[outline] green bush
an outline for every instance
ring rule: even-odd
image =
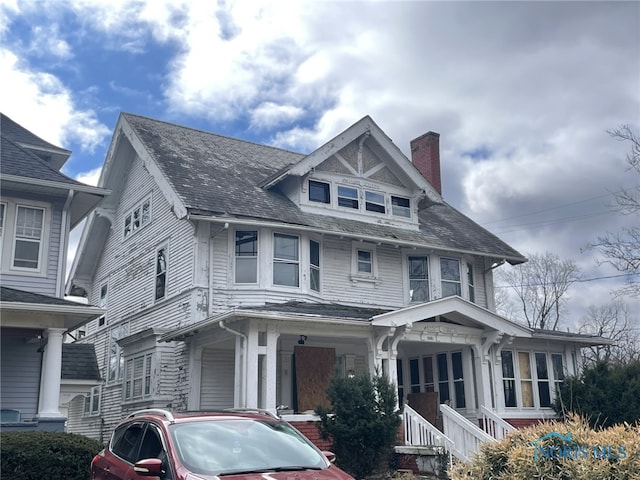
[[[337,465],[355,477],[361,479],[374,472],[386,468],[395,444],[401,420],[400,412],[397,408],[397,397],[394,385],[384,376],[377,375],[372,378],[362,375],[354,378],[333,376],[327,391],[328,398],[332,406],[330,410],[319,407],[315,412],[321,417],[320,432],[323,438],[332,440]]]
[[[574,413],[586,418],[592,427],[601,426],[606,427],[625,422],[632,423],[640,419],[640,361],[612,365],[604,362],[600,362],[586,367],[578,377],[572,377],[565,379],[560,389],[560,393],[556,398],[554,407],[559,414]]]
[[[0,473],[3,478],[14,480],[86,480],[90,478],[90,464],[92,459],[103,447],[102,443],[81,435],[55,432],[35,431],[37,432],[0,432]]]
[[[479,451],[469,463],[456,463],[450,472],[451,480],[529,480],[534,479],[559,480],[640,480],[640,425],[622,424],[599,430],[593,430],[585,419],[573,414],[564,422],[547,422],[513,432],[503,440],[483,444]]]

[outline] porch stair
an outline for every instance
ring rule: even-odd
[[[507,422],[492,411],[484,406],[480,406],[480,410],[482,418],[482,429],[487,433],[497,440],[502,440],[511,432],[516,430],[516,428]]]

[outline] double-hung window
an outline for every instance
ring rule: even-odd
[[[28,270],[39,270],[41,265],[41,258],[44,224],[45,210],[41,208],[22,206],[18,205],[16,210],[15,233],[15,239],[13,257],[13,267]]]
[[[88,416],[98,415],[100,412],[100,404],[101,386],[93,386],[90,391],[90,393],[86,396],[84,400],[83,415]]]
[[[299,237],[290,235],[274,233],[273,268],[273,284],[292,287],[299,287]]]
[[[502,350],[501,353],[502,375],[503,379],[503,387],[505,403],[505,407],[517,407],[516,383],[513,356],[513,352],[508,350]]]
[[[441,279],[442,297],[445,297],[457,295],[461,295],[460,261],[456,259],[444,258],[440,258],[441,274]]]
[[[563,358],[562,354],[551,354],[552,368],[554,380],[554,386],[555,394],[557,395],[564,379],[564,373]]]
[[[309,267],[310,269],[309,273],[310,277],[309,288],[314,291],[319,292],[320,290],[320,243],[311,239],[309,243],[310,249],[310,263]]]
[[[468,300],[475,303],[475,294],[474,277],[473,266],[470,262],[466,264],[467,270],[467,278],[468,294]]]
[[[108,298],[108,283],[103,283],[100,288],[100,296],[98,304],[100,308],[105,309],[107,308]],[[103,327],[106,323],[106,319],[104,314],[98,318],[97,323],[98,328]]]
[[[552,399],[552,384],[557,393],[558,384],[565,378],[562,368],[562,354],[551,354],[551,370],[548,361],[548,354],[543,352],[518,351],[515,355],[511,350],[502,350],[501,354],[505,407],[519,407],[530,408],[551,407]]]
[[[129,323],[124,323],[117,327],[111,329],[109,339],[108,364],[107,382],[114,382],[121,381],[124,368],[123,350],[116,341],[129,335]]]
[[[409,299],[411,303],[425,302],[429,301],[429,287],[428,264],[428,256],[409,256],[407,261],[408,263],[409,287]]]
[[[371,250],[357,249],[357,272],[360,274],[370,275],[373,274],[373,255]]]
[[[309,201],[328,204],[331,203],[330,189],[330,185],[329,183],[312,180],[309,180],[308,184],[309,186]]]
[[[395,196],[391,196],[391,207],[392,215],[402,217],[411,218],[410,199],[402,197]]]
[[[384,214],[386,211],[385,202],[385,198],[384,194],[377,192],[369,191],[365,191],[365,207],[367,211],[370,211]]]
[[[235,231],[235,283],[242,284],[257,284],[258,248],[258,232],[254,230],[249,231]]]
[[[338,206],[346,208],[359,209],[358,189],[339,185],[337,188],[338,190]]]
[[[158,248],[156,252],[156,261],[155,284],[155,299],[156,301],[164,299],[167,294],[167,274],[168,252],[168,247],[165,245]]]
[[[132,358],[128,358],[126,362],[126,370],[124,386],[124,396],[125,400],[133,400],[146,398],[150,396],[152,392],[151,384],[152,372],[152,367],[153,353],[147,353]]]

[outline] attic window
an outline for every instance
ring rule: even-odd
[[[338,206],[343,207],[357,209],[359,208],[358,193],[358,189],[354,188],[342,186],[338,186]]]
[[[365,191],[365,207],[367,211],[382,213],[384,214],[386,212],[385,203],[385,198],[384,194],[376,192],[370,191]]]
[[[395,196],[391,196],[392,212],[393,216],[399,216],[407,218],[411,218],[410,204],[410,200],[407,198]]]
[[[124,221],[124,237],[126,238],[135,233],[150,222],[150,197],[137,204],[131,211],[126,214]]]
[[[309,180],[309,201],[330,204],[330,186],[328,183],[311,180]]]

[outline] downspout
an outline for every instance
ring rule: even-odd
[[[246,407],[246,393],[248,385],[246,385],[247,379],[247,355],[246,348],[248,341],[248,339],[246,335],[238,331],[234,330],[229,327],[225,325],[223,320],[219,320],[219,325],[222,329],[227,331],[241,338],[242,340],[242,348],[244,351],[241,350],[242,356],[242,360],[241,371],[243,376],[241,384],[241,405]]]
[[[60,247],[57,272],[56,287],[56,295],[61,298],[64,296],[64,288],[66,277],[66,264],[70,225],[70,216],[68,214],[71,202],[74,196],[74,190],[70,189],[62,211],[60,238]]]

